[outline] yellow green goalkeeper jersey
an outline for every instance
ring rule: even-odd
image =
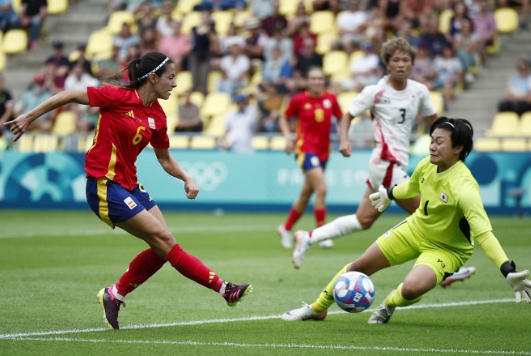
[[[437,173],[437,166],[431,163],[428,156],[418,164],[410,180],[401,184],[393,189],[393,196],[397,199],[411,198],[419,194],[421,195],[421,202],[419,207],[407,220],[415,230],[436,246],[469,257],[473,251],[474,238],[492,230],[490,222],[482,203],[477,182],[463,162],[459,161],[450,168],[441,173]],[[490,232],[488,236],[494,236]]]

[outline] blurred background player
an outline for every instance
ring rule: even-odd
[[[431,143],[429,147],[430,155],[418,164],[410,179],[388,189],[380,185],[379,190],[370,195],[371,202],[378,211],[383,212],[393,199],[403,199],[422,196],[422,209],[417,209],[415,213],[382,235],[357,259],[340,270],[313,304],[286,312],[281,316],[284,321],[300,321],[310,319],[322,320],[326,317],[327,309],[334,303],[333,290],[336,279],[346,271],[358,271],[370,276],[382,269],[416,259],[415,264],[403,282],[391,292],[369,319],[368,324],[382,324],[388,322],[397,307],[405,307],[419,302],[422,296],[463,265],[472,256],[475,239],[484,252],[500,270],[515,293],[517,304],[523,298],[531,304],[531,282],[525,278],[529,276],[528,269],[517,273],[514,262],[510,261],[492,231],[491,225],[482,203],[478,184],[464,163],[473,146],[473,128],[467,120],[442,117],[433,123],[430,129]]]
[[[130,80],[128,84],[120,87],[109,85],[98,88],[89,87],[85,90],[65,91],[55,95],[32,110],[7,123],[16,140],[27,130],[31,122],[50,111],[72,102],[99,107],[101,116],[92,147],[87,151],[85,169],[87,173],[87,200],[94,213],[103,221],[114,229],[116,226],[145,241],[151,247],[137,255],[117,282],[108,288],[103,288],[97,295],[107,322],[114,329],[119,329],[118,316],[124,297],[146,281],[168,261],[179,272],[193,281],[221,294],[229,306],[233,306],[252,289],[251,284],[238,285],[226,282],[195,257],[184,251],[170,232],[160,209],[137,179],[135,163],[137,157],[148,144],[152,145],[158,161],[168,174],[183,181],[187,198],[195,199],[199,191],[194,180],[169,153],[169,139],[167,133],[166,116],[157,99],[167,100],[175,86],[175,65],[167,56],[159,52],[151,52],[138,59],[130,61],[126,67]]]
[[[332,124],[332,115],[338,119],[342,118],[342,113],[336,98],[332,93],[325,91],[325,77],[320,67],[309,70],[308,77],[308,90],[294,96],[291,100],[288,107],[280,120],[280,128],[286,140],[285,152],[289,154],[295,150],[296,159],[305,176],[304,184],[298,198],[293,205],[284,224],[280,225],[278,229],[282,246],[290,249],[292,245],[292,235],[290,230],[303,214],[313,193],[315,193],[314,210],[315,222],[318,227],[324,225],[326,221],[326,209],[325,198],[327,189],[324,172],[330,152],[330,135]],[[296,117],[296,140],[292,138],[288,119]],[[320,241],[321,247],[328,248],[333,246],[332,241]]]

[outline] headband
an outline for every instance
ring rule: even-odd
[[[450,125],[454,130],[455,127],[452,123],[448,122],[445,122],[441,124],[447,124]]]
[[[167,56],[158,66],[149,72],[138,79],[139,80],[141,80],[148,77],[150,74],[154,73],[160,69],[169,59]]]

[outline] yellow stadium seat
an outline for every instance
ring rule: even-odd
[[[191,93],[190,97],[190,101],[195,104],[200,108],[202,107],[204,100],[204,95],[203,93],[198,91],[195,91]]]
[[[300,0],[300,2],[303,2],[305,6],[306,12],[308,13],[312,13],[314,11],[313,8],[313,4],[314,0]]]
[[[59,135],[68,135],[76,132],[76,128],[75,123],[76,120],[75,115],[72,111],[68,110],[64,110],[59,113],[56,117],[52,129],[52,133]]]
[[[275,136],[271,138],[270,145],[270,149],[272,150],[276,150],[281,151],[285,150],[286,146],[286,140],[284,136]]]
[[[518,14],[516,10],[512,8],[499,8],[494,10],[494,16],[496,24],[497,30],[500,33],[511,33],[519,29],[519,18]]]
[[[48,4],[47,9],[47,13],[51,15],[55,15],[65,13],[68,9],[68,4],[69,6],[68,0],[48,0],[47,3]]]
[[[108,31],[104,30],[100,30],[91,33],[88,40],[86,50],[86,55],[89,59],[95,56],[102,57],[108,56],[106,58],[110,57],[112,52],[113,44],[113,36]]]
[[[438,115],[441,115],[444,111],[444,100],[443,95],[441,92],[437,91],[430,91],[430,97],[432,104],[434,107]]]
[[[182,15],[190,13],[193,11],[193,7],[201,2],[203,0],[182,0],[177,2],[177,6],[174,9],[174,13],[177,13]]]
[[[330,11],[315,11],[310,16],[310,31],[315,34],[319,34],[328,32],[328,33],[332,32],[336,32],[336,27],[334,14]]]
[[[364,54],[363,50],[356,50],[352,52],[349,58],[349,63],[353,63],[352,62],[361,58],[365,55]]]
[[[331,51],[333,42],[337,41],[338,37],[337,34],[329,32],[325,32],[318,35],[316,48],[316,52],[322,55]]]
[[[122,29],[123,23],[127,23],[131,25],[135,24],[135,18],[132,12],[125,11],[116,11],[112,12],[110,16],[106,27],[109,32],[114,35],[120,33]]]
[[[191,12],[186,15],[182,20],[181,33],[187,35],[191,33],[193,27],[197,27],[201,22],[201,13],[199,12]]]
[[[530,112],[526,112],[521,115],[520,120],[520,124],[518,130],[518,135],[523,136],[531,137],[531,110]]]
[[[280,13],[285,16],[293,16],[296,14],[298,6],[300,0],[281,0],[283,1],[279,1],[279,13]]]
[[[20,13],[22,5],[22,0],[12,0],[12,7],[14,11],[18,14]]]
[[[248,18],[252,16],[251,12],[247,11],[238,11],[234,13],[233,21],[236,27],[238,28],[242,28],[245,22]]]
[[[223,115],[219,115],[215,116],[212,118],[204,131],[205,134],[216,136],[222,136],[226,131],[226,116],[224,113]]]
[[[210,71],[208,75],[207,82],[207,91],[209,92],[213,92],[217,90],[217,87],[218,83],[222,78],[222,73],[218,71]]]
[[[483,152],[488,151],[486,152],[495,151],[499,151],[501,147],[500,144],[500,140],[496,138],[479,138],[474,140],[474,142],[473,149],[480,152]]]
[[[192,75],[190,71],[182,71],[177,73],[175,80],[177,87],[171,92],[176,92],[176,94],[180,95],[186,91],[192,89],[193,84],[192,79]]]
[[[258,150],[268,150],[269,148],[269,137],[265,136],[254,136],[252,139],[252,145],[253,149]]]
[[[517,114],[513,112],[499,112],[494,116],[492,124],[490,129],[486,131],[486,136],[512,136],[517,135],[519,124],[519,118]]]
[[[337,97],[340,107],[343,112],[347,112],[348,109],[350,105],[350,103],[358,94],[358,92],[354,91],[344,91],[346,92],[341,92]]]
[[[14,144],[14,146],[18,151],[27,152],[32,151],[33,149],[33,144],[34,136],[30,134],[26,134],[22,136],[21,136],[18,141]]]
[[[346,67],[348,70],[348,57],[346,53],[342,51],[332,51],[325,54],[323,58],[323,71],[325,75],[331,75],[344,72]]]
[[[527,140],[523,138],[519,139],[511,138],[510,139],[506,138],[501,140],[501,147],[502,151],[507,151],[518,152],[527,151],[528,147]]]
[[[27,50],[28,44],[28,35],[26,31],[21,29],[13,29],[6,32],[3,39],[2,47],[2,51],[6,54],[15,54],[23,52]]]
[[[211,18],[213,19],[215,23],[215,27],[217,34],[223,36],[227,35],[233,17],[231,12],[229,11],[216,11],[211,14]]]
[[[214,137],[202,136],[194,136],[191,138],[190,147],[192,149],[215,149],[217,145],[217,141]]]
[[[450,21],[451,19],[454,15],[454,11],[451,9],[444,9],[439,16],[439,31],[444,34],[448,34],[450,27]]]
[[[36,152],[49,152],[57,150],[58,146],[58,137],[54,135],[42,134],[37,134],[34,139],[33,142],[33,151]]]
[[[205,119],[212,116],[222,115],[220,114],[226,114],[231,104],[231,100],[229,95],[225,93],[221,92],[213,92],[208,94],[205,98],[203,105],[201,109],[201,114],[204,120]]]
[[[5,69],[6,63],[6,58],[5,53],[1,52],[0,53],[0,72],[1,72]]]
[[[495,34],[494,37],[493,44],[489,46],[485,47],[485,49],[486,53],[491,54],[495,54],[499,52],[500,52],[501,46],[499,35]]]
[[[180,135],[169,135],[170,148],[173,149],[187,149],[189,146],[189,138],[188,136]]]

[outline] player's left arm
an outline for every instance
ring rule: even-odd
[[[187,198],[192,199],[196,199],[199,190],[194,180],[182,167],[170,154],[168,149],[154,148],[155,153],[158,161],[165,171],[172,176],[183,181],[184,183],[184,187]]]

